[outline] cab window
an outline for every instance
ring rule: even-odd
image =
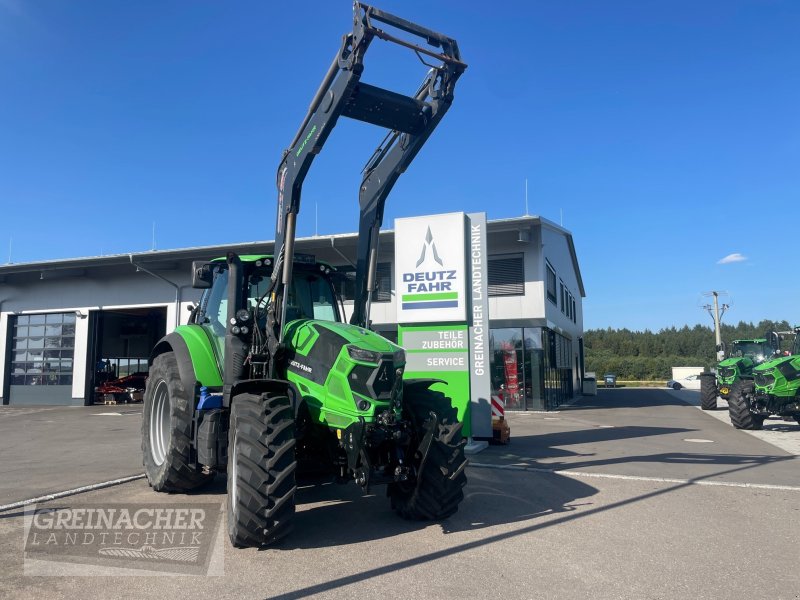
[[[293,273],[293,278],[287,298],[287,322],[302,318],[339,322],[339,315],[335,297],[330,283],[324,278],[314,273],[305,272],[296,268]],[[269,275],[257,273],[250,277],[249,303],[252,307],[263,295],[269,287],[270,283]]]
[[[202,315],[215,333],[220,336],[224,336],[226,330],[227,314],[227,306],[228,302],[227,295],[228,270],[224,268],[217,268],[215,272],[212,287],[205,291],[202,301]]]
[[[292,284],[287,298],[287,322],[301,318],[306,318],[330,321],[338,321],[338,312],[331,286],[327,280],[315,274],[308,274],[295,271]]]

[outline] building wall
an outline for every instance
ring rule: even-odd
[[[541,278],[541,261],[538,228],[533,228],[528,232],[529,240],[524,242],[516,241],[513,234],[510,239],[499,240],[489,235],[487,250],[489,261],[496,257],[523,254],[525,284],[524,289],[524,295],[489,297],[489,314],[491,325],[495,327],[501,327],[524,320],[529,326],[545,317],[544,290]]]
[[[192,289],[188,272],[166,271],[159,274],[181,286],[181,307],[176,308],[174,287],[144,272],[133,272],[134,268],[130,267],[130,272],[117,276],[100,278],[82,277],[37,280],[23,285],[3,285],[4,299],[0,316],[0,398],[5,387],[7,356],[8,323],[10,315],[49,312],[67,312],[76,311],[88,317],[90,311],[166,306],[167,311],[167,333],[173,330],[177,323],[185,324],[189,317],[188,306],[200,299],[201,290]],[[85,398],[85,376],[88,356],[89,318],[77,318],[75,325],[75,341],[73,370],[72,397],[76,402]]]
[[[0,312],[0,398],[2,398],[4,393],[6,372],[6,355],[8,336],[8,320],[9,314],[6,312]]]
[[[541,254],[540,261],[542,272],[542,278],[546,277],[546,270],[545,261],[549,262],[556,272],[556,304],[546,298],[545,282],[542,280],[543,294],[545,301],[547,326],[572,341],[572,352],[571,366],[573,370],[573,384],[576,390],[580,389],[580,375],[575,367],[576,362],[579,358],[579,339],[583,333],[583,318],[582,301],[576,272],[574,268],[567,238],[558,230],[545,223],[540,226],[541,234]],[[559,287],[562,282],[572,295],[575,301],[575,322],[567,316],[566,311],[562,313],[562,301]]]
[[[490,228],[487,242],[489,259],[500,256],[522,254],[524,261],[524,295],[489,297],[490,327],[549,328],[572,341],[572,371],[579,351],[578,340],[583,330],[582,300],[568,241],[563,231],[551,224],[540,221],[534,224],[524,223],[520,230],[515,223],[503,224],[506,229]],[[0,293],[0,392],[3,388],[6,372],[6,341],[10,333],[8,327],[8,314],[78,311],[87,317],[91,311],[159,306],[167,308],[167,333],[179,323],[187,323],[189,316],[188,306],[199,300],[202,291],[192,289],[188,268],[177,271],[158,271],[160,275],[180,285],[180,303],[176,307],[175,288],[145,272],[136,272],[134,266],[125,264],[122,268],[89,269],[86,276],[50,280],[48,272],[43,279],[32,279],[25,283],[3,284]],[[313,238],[298,243],[298,252],[309,252],[335,266],[354,260],[355,240],[337,239],[334,247],[331,238]],[[87,365],[89,318],[81,318],[76,321],[76,331],[72,395],[75,400],[85,398],[85,377],[79,376],[94,365]],[[562,280],[575,298],[576,323],[561,312],[559,296],[556,306],[546,299],[545,259],[556,269],[557,283]],[[393,272],[391,301],[373,303],[370,318],[377,330],[396,330],[396,298]],[[390,262],[394,271],[393,232],[387,232],[381,243],[380,262]],[[352,302],[345,302],[345,318],[349,320],[352,313]],[[575,389],[580,390],[579,376],[575,372]]]

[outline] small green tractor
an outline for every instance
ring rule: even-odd
[[[403,349],[371,330],[369,313],[376,282],[379,234],[386,197],[452,104],[454,85],[465,69],[455,40],[359,2],[354,3],[353,32],[346,35],[292,143],[284,153],[277,172],[278,201],[274,254],[240,256],[231,252],[221,259],[193,263],[193,287],[205,290],[188,323],[161,339],[152,352],[144,402],[142,433],[143,460],[149,485],[161,492],[191,491],[219,473],[227,473],[229,539],[234,546],[264,546],[287,536],[295,514],[296,475],[307,467],[325,471],[340,482],[354,482],[367,492],[371,486],[385,484],[392,508],[406,519],[439,520],[454,514],[464,496],[466,458],[460,422],[442,381],[404,379],[405,355]],[[359,190],[360,214],[353,313],[346,324],[344,306],[335,291],[335,270],[329,265],[293,251],[302,184],[311,165],[341,116],[384,127],[388,132],[367,163]],[[361,82],[365,53],[375,37],[413,50],[428,71],[419,88],[411,97]],[[424,45],[397,38],[395,30],[423,39]]]
[[[795,335],[792,348],[788,355],[778,356],[755,367],[751,375],[740,380],[734,384],[728,399],[730,418],[734,427],[741,429],[756,430],[761,429],[767,416],[778,416],[788,420],[793,419],[800,424],[800,334],[800,327],[795,327],[793,332],[783,332]]]
[[[717,397],[728,400],[734,384],[743,377],[751,376],[755,367],[773,356],[778,347],[778,339],[776,334],[770,333],[766,338],[733,340],[728,356],[717,365],[716,374],[712,372],[705,372],[701,374],[701,409],[706,410],[713,410],[717,408]]]

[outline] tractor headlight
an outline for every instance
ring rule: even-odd
[[[349,356],[354,360],[362,362],[375,363],[375,364],[379,363],[382,357],[381,353],[357,347],[358,346],[347,346]]]

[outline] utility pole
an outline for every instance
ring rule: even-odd
[[[715,291],[704,293],[704,296],[713,296],[713,305],[707,304],[703,306],[709,313],[714,321],[715,331],[715,338],[717,357],[717,361],[723,360],[725,353],[722,342],[721,335],[721,320],[726,310],[730,308],[730,304],[722,303],[720,312],[719,296],[721,292]]]

